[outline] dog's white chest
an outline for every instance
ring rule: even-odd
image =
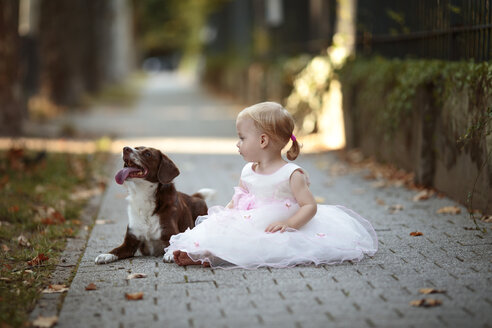
[[[126,184],[130,193],[127,198],[128,202],[128,206],[129,228],[132,234],[137,238],[141,240],[159,240],[162,233],[158,216],[153,214],[156,205],[155,200],[155,193],[157,186],[157,184],[146,182],[148,181],[140,181],[136,183],[132,181],[127,181]]]

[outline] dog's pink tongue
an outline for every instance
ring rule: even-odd
[[[131,172],[136,172],[140,171],[139,169],[131,167],[125,167],[116,174],[115,179],[118,184],[123,184],[124,182],[128,177]]]

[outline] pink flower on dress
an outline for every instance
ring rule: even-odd
[[[324,233],[316,233],[317,236],[322,238],[326,237],[326,234]]]
[[[198,241],[195,241],[194,243],[195,247],[199,247],[200,245]]]
[[[235,192],[232,199],[233,201],[234,207],[239,210],[249,210],[254,208],[255,206],[255,196],[244,189],[240,187],[234,187],[235,191]]]

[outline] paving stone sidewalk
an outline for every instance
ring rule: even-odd
[[[58,327],[319,327],[490,327],[492,320],[492,234],[463,228],[475,226],[468,218],[464,207],[459,215],[435,213],[440,207],[458,204],[448,199],[435,197],[418,203],[411,200],[416,193],[401,187],[374,188],[364,177],[365,171],[332,176],[330,167],[343,165],[332,152],[301,156],[296,162],[310,173],[313,194],[328,204],[341,204],[354,210],[371,221],[379,237],[379,250],[373,258],[366,257],[362,262],[328,266],[301,266],[287,269],[217,270],[198,267],[180,267],[174,264],[163,263],[161,258],[141,256],[105,265],[95,265],[94,260],[97,255],[118,246],[122,241],[127,223],[125,190],[111,178],[97,219],[113,222],[94,226],[76,275],[66,296],[59,317]],[[208,205],[226,204],[230,198],[244,162],[239,155],[168,154],[182,170],[175,182],[179,190],[190,193],[204,187],[215,188],[218,196]],[[161,103],[165,111],[167,100],[172,99],[192,117],[197,117],[201,106],[226,105],[200,92],[194,85],[182,85],[183,89],[159,88],[158,79],[148,81],[153,88],[147,90],[139,106],[152,103]],[[212,126],[201,120],[199,130],[201,135],[234,137],[234,117],[224,113],[228,119]],[[167,123],[163,114],[159,121],[151,124],[164,131],[175,130],[185,135],[186,120]],[[408,303],[425,297],[441,300],[443,305],[427,308],[413,307]],[[417,290],[426,287],[447,290],[444,294],[422,295]],[[383,199],[387,205],[401,204],[404,209],[392,214],[387,207],[378,204],[377,199]],[[125,293],[144,292],[143,300],[126,301]],[[125,280],[129,273],[146,273],[148,278]],[[113,173],[122,166],[121,157],[115,156]],[[84,290],[89,283],[95,283],[99,289],[91,291]],[[420,231],[424,235],[416,237],[410,236],[411,231]],[[196,125],[190,133],[198,135]]]

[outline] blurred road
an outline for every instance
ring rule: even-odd
[[[60,313],[58,327],[356,327],[489,327],[492,320],[492,236],[476,230],[464,230],[474,226],[463,207],[446,198],[433,197],[416,203],[412,199],[417,192],[400,187],[377,188],[364,178],[366,171],[352,171],[332,153],[302,155],[296,162],[310,173],[313,193],[327,204],[341,204],[353,209],[372,222],[379,236],[379,252],[372,258],[367,258],[360,262],[331,266],[304,266],[286,269],[230,270],[215,270],[198,267],[185,268],[162,262],[161,258],[140,256],[106,265],[94,265],[94,257],[110,250],[122,242],[127,223],[125,190],[110,178],[98,219],[115,223],[95,225],[76,275],[66,296]],[[211,97],[193,83],[171,74],[153,76],[148,80],[141,99],[133,110],[112,112],[93,111],[89,117],[82,116],[74,121],[78,128],[94,133],[103,131],[126,139],[148,137],[175,137],[182,138],[202,136],[220,141],[235,138],[235,114],[240,108],[236,105]],[[182,170],[175,182],[179,190],[190,193],[204,187],[218,189],[217,198],[208,205],[227,204],[244,163],[232,141],[230,153],[217,152],[212,141],[199,154],[184,147],[178,152],[168,154]],[[443,304],[433,307],[413,307],[410,302],[424,298],[439,299]],[[436,214],[438,208],[456,205],[462,209],[461,214]],[[144,292],[143,301],[127,301],[125,293]],[[447,291],[440,294],[424,295],[419,293],[419,288],[432,288]],[[148,278],[129,280],[125,279],[129,273],[146,273]],[[122,166],[120,156],[115,156],[113,173]],[[99,289],[92,291],[84,290],[89,283],[95,283]],[[401,210],[388,211],[389,205],[401,205]],[[417,237],[409,236],[414,230],[424,234]],[[169,145],[156,143],[165,151]]]

